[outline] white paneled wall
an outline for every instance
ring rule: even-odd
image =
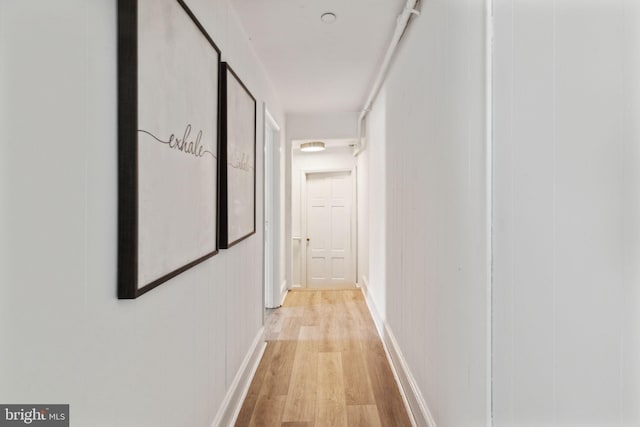
[[[640,40],[639,36],[640,5],[632,0],[494,0],[495,21],[494,200],[495,217],[494,300],[494,426],[640,426],[638,386],[640,382],[639,355],[640,211],[640,148],[638,142]]]
[[[410,371],[438,426],[460,427],[485,425],[487,418],[487,367],[489,354],[487,331],[487,217],[485,115],[485,2],[458,0],[431,0],[423,3],[421,14],[407,33],[384,87],[369,116],[369,165],[370,247],[369,290],[377,310],[394,336]]]
[[[85,0],[33,1],[9,0],[0,2],[0,121],[3,135],[0,139],[0,336],[0,403],[71,403],[71,425],[102,427],[210,426],[238,370],[262,324],[262,107],[263,101],[284,127],[284,115],[227,0],[187,0],[235,70],[258,99],[257,235],[191,269],[136,300],[116,300],[117,150],[116,0]]]

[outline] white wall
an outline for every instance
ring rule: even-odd
[[[354,138],[358,135],[357,124],[358,116],[358,112],[346,112],[342,113],[310,114],[287,114],[287,136],[289,140],[310,139],[331,139]]]
[[[304,212],[302,205],[305,201],[302,192],[302,185],[305,178],[304,173],[310,171],[352,170],[355,169],[356,161],[353,155],[353,149],[347,146],[329,147],[325,151],[321,152],[308,153],[302,152],[298,149],[293,150],[292,155],[291,195],[292,205],[291,209],[292,217],[292,236],[297,237],[302,237],[302,241],[293,241],[292,248],[292,252],[293,282],[294,286],[300,285],[304,286],[304,281],[301,273],[304,260],[302,256],[304,252],[300,246],[305,244],[305,232],[302,228],[304,222],[302,216]]]
[[[117,187],[116,0],[0,1],[0,123],[3,135],[0,139],[0,336],[0,401],[4,403],[71,403],[71,425],[104,427],[210,426],[239,367],[262,325],[262,149],[258,149],[257,235],[191,269],[136,300],[116,300]],[[248,42],[226,0],[191,0],[187,1],[223,51],[223,59],[228,60],[262,105],[264,100],[281,125],[285,124],[283,113]],[[259,148],[262,144],[262,113],[257,123]]]
[[[639,136],[640,6],[636,0],[494,0],[495,22],[495,43],[494,240],[494,426],[639,426],[640,348],[640,267],[640,153]]]
[[[485,2],[461,0],[432,0],[423,3],[422,13],[407,33],[385,84],[384,95],[378,98],[369,117],[369,134],[370,278],[371,299],[393,335],[419,390],[439,427],[458,427],[487,425],[487,367],[489,354],[487,331],[487,216],[485,117]]]

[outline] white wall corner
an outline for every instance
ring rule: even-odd
[[[366,303],[372,315],[375,324],[382,341],[388,361],[389,360],[395,379],[399,386],[402,397],[410,417],[413,426],[422,427],[437,427],[434,419],[412,373],[411,372],[404,358],[401,350],[388,324],[381,316],[368,292],[368,280],[366,276],[363,276],[363,291]]]
[[[266,343],[264,337],[264,326],[259,331],[254,340],[233,381],[230,386],[219,410],[210,427],[222,427],[233,426],[238,416],[245,398],[248,392],[251,383],[266,347]]]

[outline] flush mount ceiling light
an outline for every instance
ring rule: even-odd
[[[301,151],[306,152],[315,152],[324,151],[325,149],[325,143],[320,141],[314,141],[312,142],[306,142],[301,144],[300,147]]]
[[[335,14],[330,12],[327,12],[321,15],[321,21],[327,24],[330,24],[335,22],[337,18]]]

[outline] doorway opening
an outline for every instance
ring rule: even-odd
[[[326,150],[321,152],[303,152],[299,148],[306,140],[292,142],[291,194],[292,278],[293,288],[356,288],[357,245],[356,178],[356,159],[353,155],[353,140],[324,140]]]

